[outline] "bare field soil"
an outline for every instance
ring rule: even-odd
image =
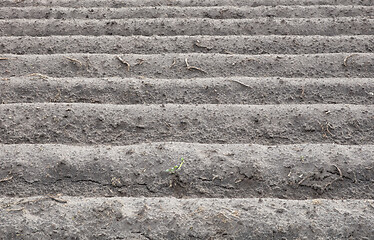
[[[250,2],[245,0],[144,0],[80,0],[2,0],[0,4],[0,239],[266,239],[373,239],[374,213],[374,2],[370,0],[259,0]]]
[[[374,234],[372,226],[373,222],[373,201],[341,200],[330,200],[326,199],[304,200],[258,199],[203,199],[147,198],[93,198],[49,196],[45,197],[17,198],[0,198],[5,213],[0,216],[2,223],[2,236],[8,239],[17,238],[29,239],[33,238],[44,239],[79,239],[83,236],[89,239],[257,239],[334,239],[365,238]],[[14,224],[19,222],[28,223],[24,225]]]
[[[1,165],[0,178],[13,177],[0,191],[0,195],[28,197],[36,195],[48,195],[51,191],[70,196],[109,197],[118,196],[157,197],[172,196],[180,198],[224,197],[251,198],[256,197],[290,199],[324,198],[333,199],[372,199],[374,195],[370,189],[374,175],[371,170],[374,166],[374,150],[371,145],[303,144],[280,145],[236,144],[198,144],[153,142],[155,143],[120,146],[75,146],[43,144],[28,144],[2,145],[0,155]],[[165,170],[179,163],[181,157],[188,159],[178,175],[171,175]],[[11,158],[17,152],[16,161]]]

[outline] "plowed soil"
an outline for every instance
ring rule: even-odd
[[[0,4],[0,239],[374,239],[374,15],[374,2],[370,0],[280,0],[260,0],[252,2],[241,0],[163,0],[159,1],[55,0],[2,0]]]

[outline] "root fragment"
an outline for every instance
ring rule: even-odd
[[[305,93],[305,89],[303,85],[301,91],[301,96],[299,97],[304,98]]]
[[[343,64],[346,68],[348,66],[347,62],[349,58],[353,57],[354,56],[359,55],[357,54],[352,54],[344,58]]]
[[[225,12],[226,12],[230,9],[221,9],[219,12],[221,15]]]
[[[30,77],[38,77],[42,79],[46,79],[50,78],[46,75],[45,75],[38,73],[34,73],[27,75]]]
[[[330,186],[335,182],[341,179],[340,177],[338,178],[337,178],[328,183],[322,188],[322,192],[323,192],[327,189],[326,188]]]
[[[67,201],[62,199],[60,199],[56,196],[48,195],[48,196],[50,199],[59,203],[67,203]]]
[[[146,61],[143,59],[136,59],[137,63],[134,65],[141,65]]]
[[[16,211],[23,211],[24,209],[24,207],[20,207],[22,208],[7,209],[5,210],[9,212]]]
[[[176,61],[176,57],[175,59],[174,57],[173,62],[170,67],[171,69],[174,65],[175,67]]]
[[[76,59],[68,57],[66,57],[64,58],[76,64],[79,64],[81,68],[82,66],[83,68],[83,63],[80,61]]]
[[[11,60],[17,60],[17,57],[8,57],[10,58],[6,57],[0,57],[0,61]]]
[[[370,207],[374,209],[374,207],[373,203],[369,202],[371,201],[366,201],[369,205]]]
[[[226,50],[224,50],[223,53],[231,55],[234,55],[236,53]]]
[[[323,192],[327,189],[326,188],[330,186],[334,183],[339,180],[343,180],[343,176],[342,172],[338,166],[336,165],[332,165],[335,167],[336,167],[339,173],[339,177],[326,184],[322,189],[322,193]]]
[[[193,66],[189,65],[188,60],[186,57],[185,60],[187,70],[195,70],[200,71],[206,74],[208,73],[204,70],[195,66]]]
[[[337,165],[334,164],[333,166],[336,168],[337,168],[338,172],[339,172],[340,178],[343,178],[342,172]]]
[[[333,137],[335,136],[331,133],[330,128],[333,129],[335,128],[328,122],[327,122],[324,124],[323,125],[320,121],[319,123],[321,127],[321,129],[323,133],[323,137],[327,138],[327,136],[328,138],[327,133],[331,135]]]
[[[4,182],[9,181],[14,178],[12,177],[14,176],[7,176],[6,178],[0,179],[0,182]]]
[[[239,81],[230,79],[229,81],[231,81],[239,84],[245,87],[250,88],[252,88],[250,86],[243,83]]]
[[[354,182],[352,183],[357,183],[358,182],[357,179],[356,174],[357,173],[353,172],[354,178]]]
[[[121,58],[122,57],[116,56],[117,59],[123,64],[127,66],[127,71],[130,71],[130,64],[126,61]]]
[[[297,185],[300,185],[306,180],[312,176],[313,175],[309,175],[305,177],[297,183],[299,184]]]

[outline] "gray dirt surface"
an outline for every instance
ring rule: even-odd
[[[64,103],[100,103],[123,104],[231,104],[315,104],[319,103],[332,104],[350,104],[361,105],[374,103],[374,83],[371,78],[259,78],[238,77],[224,78],[165,79],[127,78],[56,78],[44,77],[38,74],[25,78],[21,77],[4,79],[2,86],[3,90],[0,94],[0,102],[7,103],[43,103],[47,102]]]
[[[347,199],[374,198],[373,193],[370,189],[374,175],[371,170],[374,166],[374,150],[371,145],[352,146],[331,144],[298,144],[274,146],[267,146],[255,144],[197,144],[154,142],[154,143],[123,146],[73,146],[44,144],[2,145],[0,153],[0,179],[13,177],[0,191],[0,195],[25,197],[37,195],[59,194],[78,196],[144,196],[151,197],[174,196],[180,198],[203,197],[225,197],[250,198],[254,197],[292,199],[324,198],[333,199]],[[170,174],[165,170],[180,163],[181,156],[185,158],[186,162],[178,174]],[[14,153],[18,153],[16,161],[11,160]]]
[[[311,77],[315,78],[338,77],[342,78],[349,77],[370,78],[374,77],[374,53],[342,53],[283,55],[267,54],[256,55],[202,53],[174,54],[152,54],[148,55],[132,54],[62,54],[40,55],[2,55],[6,60],[0,61],[0,74],[5,77],[27,77],[41,74],[47,77],[122,77],[153,78],[184,79],[202,77],[230,77],[235,76],[258,77]]]
[[[364,238],[374,235],[374,231],[372,227],[374,223],[374,203],[371,199],[366,201],[346,200],[329,200],[325,199],[305,200],[257,199],[200,199],[150,198],[92,198],[47,196],[45,197],[19,198],[1,198],[2,207],[0,217],[2,224],[2,236],[8,239],[20,238],[27,239],[35,238],[40,239],[81,239],[83,235],[88,239],[238,239],[334,239]],[[21,221],[27,224],[23,226],[16,224]],[[65,216],[60,218],[55,216]]]
[[[193,18],[228,19],[238,19],[266,17],[296,18],[351,17],[372,16],[374,9],[372,6],[357,6],[353,8],[350,6],[334,5],[327,5],[325,6],[278,6],[274,7],[266,6],[260,6],[255,8],[246,6],[237,7],[229,6],[205,7],[172,7],[168,6],[152,7],[103,8],[76,8],[78,9],[59,7],[38,7],[0,8],[0,19],[20,19],[24,18],[37,19],[96,19],[151,18],[182,18],[186,17]]]
[[[272,144],[310,143],[367,144],[374,144],[374,105],[340,105],[336,104],[312,105],[299,104],[283,105],[224,105],[208,104],[190,105],[184,104],[140,105],[82,104],[83,103],[66,104],[47,103],[33,104],[16,103],[12,104],[0,105],[0,143],[10,144],[29,143],[70,143],[111,144],[115,145],[157,141],[195,142],[200,143],[251,143]]]
[[[163,36],[194,35],[216,35],[220,36],[237,35],[321,35],[325,36],[342,35],[374,35],[374,19],[363,17],[312,18],[307,19],[301,18],[266,18],[240,19],[223,19],[189,18],[167,18],[145,19],[134,18],[132,19],[89,20],[83,19],[68,19],[64,20],[54,19],[39,19],[35,20],[25,19],[4,19],[0,20],[0,36],[41,36],[64,35],[92,35],[96,36],[111,35],[129,36],[136,35],[150,36],[157,35]],[[195,28],[198,24],[199,28]]]
[[[374,0],[126,0],[1,0],[0,5],[0,240],[27,239],[258,239],[374,239],[374,17]],[[166,170],[179,169],[172,173]]]
[[[223,53],[229,56],[233,54],[250,54],[254,55],[265,54],[306,54],[329,53],[357,53],[374,52],[374,39],[371,35],[339,36],[281,36],[277,35],[265,36],[260,35],[256,36],[246,36],[242,35],[236,36],[207,36],[202,35],[198,36],[131,36],[127,37],[121,36],[59,36],[37,37],[0,37],[0,48],[4,54],[45,54],[78,53],[99,53],[122,54],[130,53],[141,54],[182,53]]]
[[[29,6],[55,6],[78,7],[143,7],[150,6],[154,7],[161,6],[181,6],[185,7],[196,6],[245,6],[256,7],[260,6],[297,5],[305,6],[314,5],[344,5],[373,6],[372,0],[295,0],[257,0],[249,3],[248,0],[202,0],[198,1],[188,0],[161,0],[157,1],[151,0],[145,0],[141,1],[135,0],[130,0],[126,1],[120,0],[83,0],[79,1],[73,0],[41,0],[37,1],[33,0],[3,0],[0,5],[5,7],[18,6],[22,7]]]

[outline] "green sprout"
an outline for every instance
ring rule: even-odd
[[[184,163],[184,158],[181,158],[181,162],[180,164],[175,166],[171,168],[166,170],[166,172],[173,173],[174,173],[180,169]]]

